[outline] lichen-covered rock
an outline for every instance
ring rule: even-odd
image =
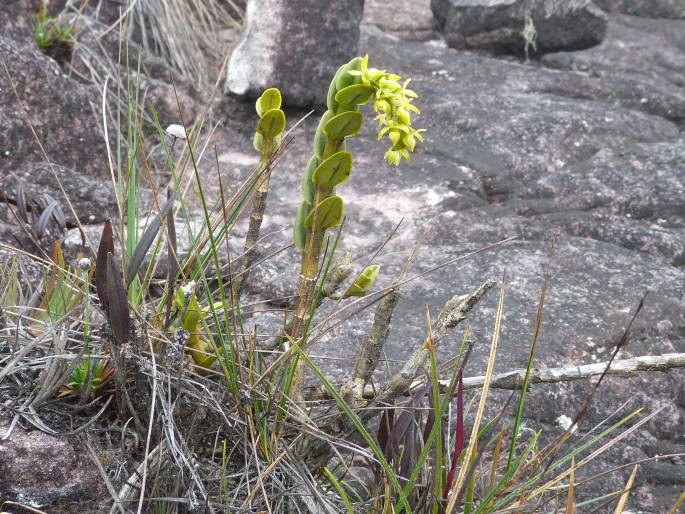
[[[156,111],[162,127],[183,120],[189,127],[195,120],[201,109],[198,99],[198,93],[187,83],[162,59],[146,52],[141,45],[132,40],[128,40],[128,60],[124,46],[120,44],[120,35],[118,30],[107,31],[108,26],[92,17],[85,15],[75,15],[68,20],[75,23],[77,36],[70,67],[80,75],[97,83],[100,77],[113,74],[112,69],[116,67],[123,80],[130,80],[133,88],[138,90],[138,99],[148,116],[148,122],[153,123],[152,110]],[[111,98],[115,98],[119,93],[115,79],[108,82]],[[139,64],[141,72],[137,73]],[[138,54],[141,58],[138,63]]]
[[[56,62],[41,53],[37,47],[21,43],[0,35],[0,51],[9,72],[9,78],[4,69],[0,70],[0,118],[2,122],[0,133],[0,173],[2,177],[23,161],[41,161],[45,159],[41,146],[51,161],[93,176],[109,177],[109,168],[103,133],[99,125],[97,115],[101,99],[95,87],[78,83],[66,75]]]
[[[51,166],[43,162],[23,162],[8,173],[0,178],[0,197],[12,203],[17,204],[17,185],[21,182],[29,210],[42,210],[51,200],[56,200],[60,206],[69,224],[73,226],[76,221],[60,188],[66,192],[80,222],[84,224],[101,222],[108,218],[116,216],[116,203],[112,189],[111,181],[95,178],[62,166],[55,164]]]
[[[373,24],[385,32],[403,39],[425,41],[436,37],[433,28],[433,18],[430,6],[430,0],[396,0],[390,3],[386,0],[365,0],[363,22]]]
[[[267,87],[278,87],[282,93],[285,105],[307,107],[324,103],[330,80],[340,64],[356,55],[359,35],[359,27],[363,11],[363,0],[301,0],[296,2],[289,0],[248,0],[243,32],[229,62],[227,82],[228,91],[235,94],[256,97]]]
[[[523,55],[525,50],[524,28],[528,19],[532,21],[536,37],[537,52],[542,54],[553,51],[583,49],[599,44],[605,36],[607,20],[606,15],[589,0],[431,0],[436,27],[443,35],[448,45],[453,48],[486,50],[490,52]]]
[[[84,445],[72,439],[48,435],[38,431],[27,432],[16,426],[9,439],[0,441],[0,498],[4,501],[12,501],[50,512],[85,512],[89,503],[93,503],[104,498],[108,495],[104,482]],[[0,430],[3,435],[8,427],[0,425]]]
[[[681,0],[594,0],[599,7],[610,13],[618,12],[640,16],[649,17],[680,18],[685,18],[685,3]]]

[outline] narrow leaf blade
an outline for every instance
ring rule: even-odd
[[[107,276],[109,300],[109,314],[112,331],[116,342],[122,346],[128,343],[130,332],[130,317],[129,307],[120,269],[115,257],[112,253],[108,253],[107,260]]]
[[[107,257],[109,253],[114,254],[113,232],[111,220],[106,220],[103,229],[97,253],[95,275],[95,281],[96,291],[102,307],[105,312],[108,312],[108,302],[109,296],[108,292],[107,271]]]

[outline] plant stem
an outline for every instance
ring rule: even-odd
[[[298,302],[292,322],[289,328],[289,336],[296,341],[302,337],[315,296],[317,279],[322,249],[324,244],[326,228],[320,228],[316,226],[316,210],[318,205],[332,194],[332,190],[317,184],[313,205],[312,216],[312,225],[306,240],[301,263],[300,279],[298,289]],[[297,400],[302,400],[301,394],[304,375],[304,362],[299,360],[292,384],[292,395]],[[338,151],[343,141],[329,139],[326,143],[321,160],[322,162]],[[306,351],[306,345],[300,343],[303,351]]]
[[[274,150],[273,140],[265,139],[265,149],[261,152],[259,170],[257,174],[257,187],[253,201],[249,224],[244,247],[244,254],[241,260],[240,266],[233,281],[232,292],[234,304],[238,305],[243,285],[247,280],[250,267],[259,235],[266,205],[271,169],[270,165],[273,155]]]

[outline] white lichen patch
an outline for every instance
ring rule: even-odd
[[[573,420],[569,416],[565,415],[560,415],[562,416],[557,417],[555,421],[557,425],[565,431],[567,431],[573,426],[571,433],[575,433],[577,430],[577,425],[573,425]]]

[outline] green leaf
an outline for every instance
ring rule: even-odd
[[[324,152],[327,139],[326,135],[324,133],[324,127],[328,121],[334,117],[334,113],[328,109],[322,116],[318,126],[314,137],[313,148],[314,155],[315,155],[321,159]]]
[[[343,69],[345,65],[339,67],[330,83],[327,95],[327,106],[328,110],[335,112],[338,107],[338,103],[335,98],[336,96],[337,90],[336,86],[337,80]]]
[[[362,59],[359,57],[355,57],[341,68],[336,78],[336,90],[339,91],[349,86],[360,82],[361,79],[359,77],[351,75],[347,72],[354,70],[359,70],[360,64]]]
[[[358,296],[365,296],[367,292],[374,284],[380,269],[380,265],[373,265],[366,267],[344,294],[343,297]]]
[[[352,155],[348,152],[342,151],[334,154],[319,165],[314,171],[312,177],[313,183],[318,184],[329,189],[331,189],[337,185],[343,183],[349,178],[352,167]]]
[[[352,136],[358,133],[362,126],[362,115],[360,112],[353,111],[349,112],[345,112],[333,117],[324,125],[323,130],[327,136],[334,140],[341,140],[345,137]]]
[[[261,118],[265,112],[274,109],[280,109],[282,103],[281,92],[276,88],[269,88],[264,91],[256,103],[256,111]]]
[[[264,138],[273,139],[284,130],[286,122],[285,115],[282,110],[275,108],[277,109],[272,109],[264,113],[257,126],[257,130]]]
[[[306,218],[304,224],[307,229],[314,225],[317,230],[325,229],[339,225],[343,217],[344,207],[343,200],[339,197],[334,195],[327,198],[317,205],[313,210]]]
[[[313,180],[313,175],[321,160],[315,156],[311,157],[306,166],[303,177],[301,188],[302,194],[304,201],[311,205],[313,204],[315,192],[315,188]]]
[[[304,201],[300,205],[297,211],[294,228],[294,232],[293,236],[296,247],[301,250],[304,249],[307,233],[308,232],[305,226],[305,222],[311,210],[311,205]]]
[[[365,104],[371,99],[375,91],[373,87],[369,85],[359,84],[355,84],[339,90],[335,96],[335,100],[341,104],[347,106],[353,106]]]
[[[257,151],[261,153],[264,143],[264,139],[262,135],[258,132],[255,132],[253,139],[253,146]]]

